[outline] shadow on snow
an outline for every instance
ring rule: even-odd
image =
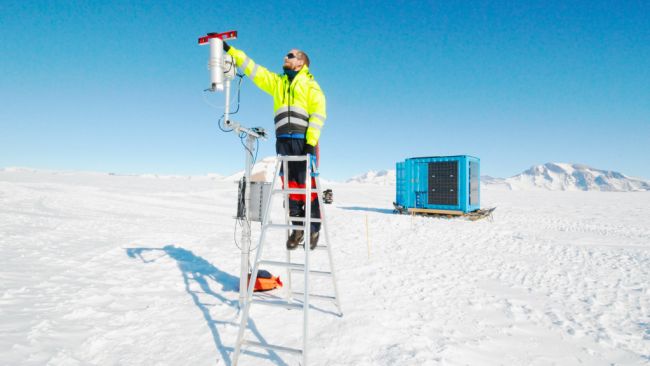
[[[239,315],[239,306],[238,299],[232,300],[211,289],[210,284],[215,283],[220,286],[219,292],[239,292],[239,278],[219,269],[203,258],[186,249],[172,245],[167,245],[161,248],[150,248],[146,247],[126,248],[126,254],[132,258],[138,258],[144,263],[152,263],[163,257],[167,256],[175,260],[182,276],[186,291],[192,298],[195,304],[202,313],[212,334],[215,345],[226,365],[230,366],[232,362],[230,355],[234,351],[234,347],[224,346],[216,324],[239,326],[237,322],[213,319],[208,308],[209,304],[203,303],[199,297],[201,293],[211,296],[228,306],[237,309]],[[269,350],[267,354],[241,350],[242,352],[262,358],[266,358],[278,365],[288,366],[274,351]],[[256,327],[253,320],[249,318],[248,327],[260,343],[267,343]],[[146,253],[158,253],[159,255],[149,259],[145,258]],[[193,282],[200,286],[200,291],[190,289]]]

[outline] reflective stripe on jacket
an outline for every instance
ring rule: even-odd
[[[275,125],[276,135],[287,134],[305,134],[307,144],[316,146],[326,118],[326,101],[323,92],[306,65],[302,67],[291,83],[286,75],[281,76],[257,64],[242,51],[230,46],[228,53],[233,57],[237,65],[258,87],[272,96],[274,100]]]

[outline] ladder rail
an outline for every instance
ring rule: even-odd
[[[329,235],[328,227],[325,213],[323,208],[324,206],[322,195],[318,194],[319,203],[321,210],[322,230],[324,231],[325,237],[327,244],[327,250],[330,267],[331,274],[335,297],[336,298],[334,302],[339,312],[339,316],[343,316],[342,308],[339,299],[340,299],[339,294],[335,271],[335,267],[331,248],[332,246]],[[320,182],[320,177],[316,175],[315,179],[317,184],[317,189],[320,190],[321,189]]]
[[[292,285],[291,269],[287,267],[287,273],[286,271],[287,279],[287,288],[285,288],[285,295],[287,302],[292,302],[292,295],[291,291]],[[290,216],[290,208],[289,195],[283,195],[284,204],[285,212],[285,225],[292,225],[289,220]],[[283,171],[287,178],[286,182],[286,186],[288,186],[288,160],[282,160],[283,167]],[[291,254],[288,249],[286,252],[286,260],[289,264],[291,261]],[[290,233],[288,228],[286,231],[286,240],[288,243]],[[274,173],[279,174],[279,171]],[[283,189],[285,186],[283,183]]]
[[[307,155],[305,185],[306,190],[305,195],[305,219],[304,224],[305,228],[304,235],[304,250],[305,254],[304,261],[304,276],[303,317],[303,349],[302,356],[303,360],[302,365],[308,365],[308,341],[309,287],[309,263],[311,248],[310,250],[311,232],[311,193],[312,189],[311,160],[309,155]]]

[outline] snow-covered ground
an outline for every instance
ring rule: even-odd
[[[393,185],[329,183],[325,188],[334,189],[334,204],[327,209],[344,316],[336,317],[333,305],[315,300],[310,320],[311,365],[650,365],[650,192],[619,193],[485,190],[482,206],[497,206],[493,222],[392,215]],[[238,324],[237,296],[240,254],[233,240],[236,184],[218,177],[191,177],[122,176],[93,173],[59,173],[15,169],[0,172],[0,365],[230,365]],[[302,319],[300,311],[253,307],[251,338],[294,347],[300,347]],[[242,365],[298,365],[297,356],[250,349],[241,358]],[[283,235],[271,234],[267,258],[284,257]],[[326,278],[314,278],[311,288],[325,294],[330,290]],[[312,257],[316,265],[324,263],[325,251],[316,251]],[[270,270],[284,278],[283,271]]]

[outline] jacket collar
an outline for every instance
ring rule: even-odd
[[[309,78],[310,72],[309,74],[309,69],[307,65],[304,65],[298,72],[291,82],[292,85],[296,80],[303,78]],[[288,80],[289,80],[287,73],[282,76]]]

